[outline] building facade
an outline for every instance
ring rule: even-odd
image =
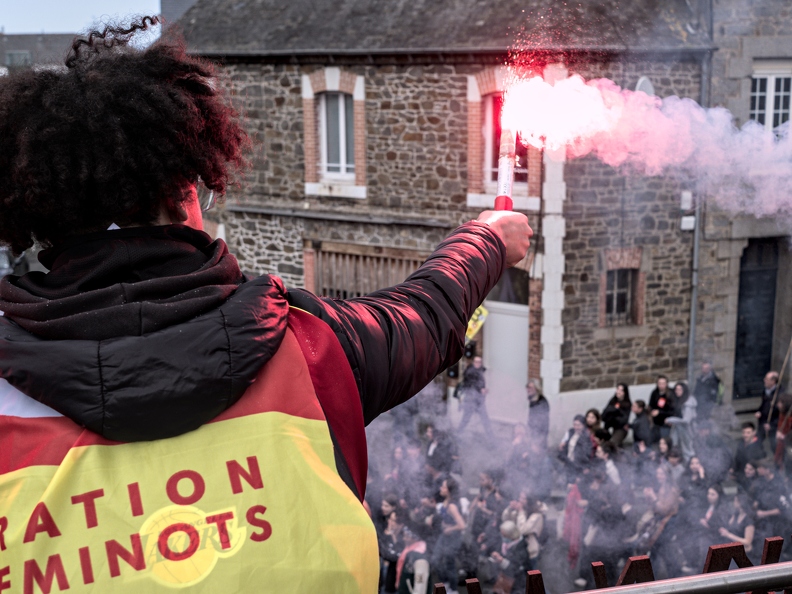
[[[775,22],[779,16],[754,7],[749,28],[738,2],[627,3],[604,15],[595,2],[562,9],[543,2],[459,3],[413,12],[352,0],[332,12],[299,3],[281,11],[240,7],[229,13],[213,0],[200,0],[179,21],[193,52],[222,61],[228,89],[247,123],[256,148],[246,178],[210,226],[223,234],[244,268],[255,273],[275,273],[290,286],[303,286],[322,295],[349,298],[404,279],[455,226],[493,204],[499,112],[510,48],[518,43],[526,49],[517,55],[520,67],[551,81],[577,73],[587,79],[606,77],[623,87],[728,106],[739,120],[748,118],[754,73],[771,73],[778,81],[790,33]],[[522,385],[529,376],[541,379],[554,411],[554,431],[567,427],[572,411],[605,404],[616,382],[630,383],[637,397],[647,394],[658,374],[685,380],[689,369],[710,358],[726,384],[728,399],[735,393],[735,360],[739,336],[740,282],[745,250],[762,251],[768,237],[775,241],[776,285],[791,277],[777,272],[789,263],[782,230],[774,221],[731,218],[692,194],[693,182],[677,176],[645,176],[611,168],[592,157],[575,159],[524,149],[515,181],[515,208],[527,213],[536,232],[531,254],[498,285],[486,302],[491,314],[477,339],[494,385],[489,412],[502,420],[519,420],[527,409]],[[782,298],[773,302],[771,362],[776,366],[791,332],[789,309]],[[689,225],[690,199],[699,200],[698,231]],[[780,283],[774,295],[786,294]]]

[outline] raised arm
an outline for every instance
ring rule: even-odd
[[[450,234],[419,269],[399,285],[350,300],[319,298],[305,291],[293,290],[288,293],[290,303],[321,317],[334,329],[345,351],[358,383],[366,425],[383,412],[409,399],[437,375],[461,357],[467,323],[474,311],[498,281],[506,266],[515,264],[525,255],[531,233],[524,216],[516,213],[484,213],[480,219],[463,225]]]

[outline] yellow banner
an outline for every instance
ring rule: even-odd
[[[488,310],[482,305],[478,306],[473,315],[469,321],[466,332],[466,340],[472,340],[476,335],[483,325],[488,315]]]
[[[275,412],[266,412],[215,422],[177,438],[145,443],[72,447],[60,466],[31,466],[0,476],[0,592],[165,592],[178,588],[209,594],[239,592],[376,592],[378,577],[377,539],[368,515],[336,473],[333,450],[326,422]]]

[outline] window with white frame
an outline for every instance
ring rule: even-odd
[[[318,104],[321,153],[321,174],[325,177],[343,179],[350,178],[354,179],[355,167],[354,126],[354,111],[353,96],[349,94],[340,92],[326,92],[319,95],[320,100]]]
[[[503,103],[503,93],[494,93],[484,96],[484,136],[485,140],[484,161],[484,181],[486,186],[497,182],[498,172],[498,162],[501,132],[501,115]],[[519,140],[518,135],[516,150],[517,159],[514,178],[515,184],[527,184],[528,178],[528,149]]]
[[[792,95],[792,61],[757,61],[754,65],[754,72],[751,82],[749,117],[770,131],[790,120],[790,99]]]

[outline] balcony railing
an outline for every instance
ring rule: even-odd
[[[602,562],[593,562],[591,567],[598,593],[639,594],[733,594],[744,592],[755,594],[765,594],[771,591],[783,591],[787,594],[792,594],[792,562],[779,563],[783,544],[783,537],[765,538],[761,564],[754,567],[746,554],[742,543],[733,543],[710,546],[708,552],[702,574],[698,575],[655,581],[651,561],[648,556],[629,557],[615,585],[611,588],[607,582],[605,566]],[[527,572],[526,594],[546,594],[541,570]],[[482,594],[481,585],[477,579],[468,579],[466,585],[468,594]],[[446,594],[446,588],[441,584],[434,584],[434,594]],[[739,569],[728,570],[733,560]]]

